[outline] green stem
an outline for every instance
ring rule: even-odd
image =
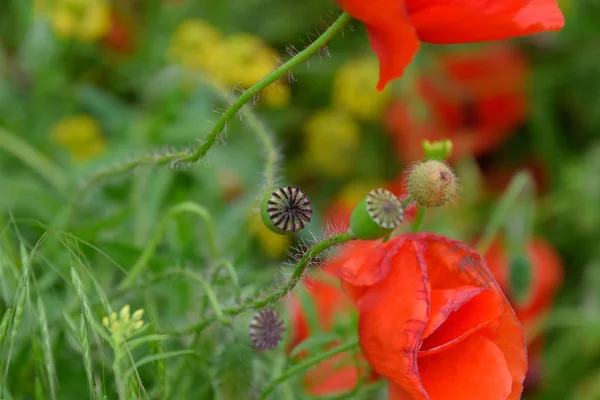
[[[243,107],[243,113],[248,125],[262,144],[265,151],[265,186],[268,190],[272,191],[275,186],[277,165],[279,160],[279,155],[273,139],[263,122],[255,114],[250,107]],[[211,87],[221,98],[229,103],[235,103],[237,99],[217,82],[205,76],[201,75],[203,82]]]
[[[350,22],[351,18],[347,13],[342,13],[338,18],[324,33],[308,46],[285,63],[280,66],[240,95],[237,99],[220,117],[209,132],[204,141],[194,152],[184,151],[160,155],[143,156],[116,167],[105,170],[91,178],[81,191],[86,192],[92,185],[108,176],[128,171],[138,166],[146,164],[154,164],[158,165],[194,163],[203,158],[215,143],[229,121],[236,116],[239,110],[258,93],[273,83],[286,75],[294,68],[314,55]]]
[[[115,358],[113,364],[113,372],[115,376],[115,383],[119,400],[127,400],[126,391],[122,380],[123,374],[121,368],[121,353],[120,355],[121,350],[119,345],[115,343],[113,350]]]
[[[132,285],[140,274],[144,271],[154,253],[163,234],[166,229],[168,222],[176,215],[183,212],[189,212],[198,215],[205,223],[206,227],[209,250],[215,259],[219,259],[219,254],[216,243],[214,229],[214,223],[207,209],[193,202],[183,202],[172,207],[165,215],[154,232],[153,236],[125,279],[121,283],[118,287],[118,290],[122,290]]]
[[[272,294],[261,299],[250,301],[240,306],[223,309],[223,314],[230,316],[236,316],[247,310],[254,309],[261,309],[275,302],[289,293],[300,281],[311,261],[324,252],[335,246],[354,239],[350,234],[346,232],[329,237],[316,244],[308,250],[298,262],[292,275],[287,282],[280,288],[272,293]],[[201,331],[208,326],[217,320],[216,318],[207,318],[193,325],[184,328],[180,330],[170,331],[165,330],[163,333],[174,334],[187,334]]]
[[[418,232],[423,221],[426,209],[425,207],[419,206],[417,211],[417,215],[415,220],[413,223],[412,228],[412,232]]]
[[[336,355],[350,350],[357,349],[359,345],[358,338],[348,343],[339,346],[301,362],[290,368],[278,378],[271,382],[262,393],[259,399],[263,400],[267,398],[279,384],[299,373],[315,365]]]
[[[61,193],[67,193],[69,184],[68,176],[50,159],[26,142],[22,140],[16,135],[0,127],[0,147],[9,153],[20,159],[24,163],[44,178]]]
[[[484,230],[482,235],[476,247],[477,251],[482,255],[486,253],[498,232],[506,220],[513,206],[520,195],[532,182],[530,174],[528,172],[522,171],[513,177],[509,186],[497,206]]]
[[[224,316],[215,293],[207,280],[199,274],[193,272],[188,270],[184,270],[184,274],[190,279],[197,282],[204,287],[205,293],[214,312],[217,319],[223,324],[229,326],[231,325],[228,320]]]

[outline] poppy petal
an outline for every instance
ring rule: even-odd
[[[418,262],[414,252],[404,251],[397,254],[394,258],[394,267],[387,278],[370,287],[359,302],[359,337],[362,350],[369,363],[376,372],[401,385],[405,391],[411,395],[411,400],[426,400],[427,396],[419,378],[417,359],[417,351],[421,344],[421,336],[427,322],[428,314],[429,291],[422,264]]]
[[[429,0],[412,1],[416,4],[411,7],[411,20],[416,29],[421,40],[427,42],[444,44],[476,42],[507,39],[547,31],[553,31],[560,30],[564,25],[564,17],[555,0],[512,0],[508,1],[476,0],[452,0],[441,4],[437,2],[433,3]]]
[[[353,17],[359,20],[365,24],[372,48],[378,56],[380,64],[380,78],[377,86],[377,90],[383,90],[389,81],[401,76],[405,67],[409,64],[419,48],[419,41],[414,29],[407,16],[404,0],[337,0],[338,4]]]
[[[459,309],[464,304],[483,291],[482,288],[470,286],[465,286],[464,288],[443,290],[432,290],[431,294],[430,313],[430,317],[427,325],[423,333],[423,338],[426,338],[433,332],[448,318],[449,314]]]
[[[445,313],[446,317],[443,324],[424,340],[419,353],[419,357],[426,356],[437,353],[443,350],[447,350],[450,346],[455,345],[496,320],[504,312],[504,305],[501,298],[491,291],[484,291],[479,293],[467,301],[450,312]],[[448,306],[450,307],[457,306],[457,304]]]
[[[495,343],[483,335],[475,334],[463,341],[458,345],[437,354],[419,359],[419,369],[422,381],[431,400],[458,400],[471,399],[504,400],[512,393],[512,381],[507,364],[502,352]]]

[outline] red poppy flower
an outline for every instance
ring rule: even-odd
[[[335,0],[339,5],[352,16],[365,24],[371,45],[380,60],[380,76],[377,88],[381,91],[390,80],[400,77],[406,65],[410,63],[419,46],[419,41],[443,44],[478,42],[511,38],[546,31],[560,30],[564,24],[564,18],[555,0],[369,0]]]
[[[523,325],[528,339],[528,355],[530,370],[525,381],[532,389],[539,384],[541,371],[540,361],[543,349],[544,336],[531,336],[536,324],[549,312],[555,295],[563,280],[563,268],[561,259],[547,242],[539,238],[534,238],[528,246],[528,254],[532,268],[532,285],[530,295],[525,303],[513,303],[515,313]],[[510,299],[509,271],[509,263],[501,243],[496,240],[490,247],[485,256],[491,272]]]
[[[390,105],[387,115],[387,125],[392,135],[398,153],[404,161],[414,161],[423,158],[422,140],[433,141],[447,139],[451,139],[453,143],[452,159],[458,159],[471,155],[477,155],[490,151],[502,143],[525,118],[527,101],[524,90],[527,68],[527,64],[523,55],[516,47],[505,44],[497,44],[474,52],[466,52],[441,55],[439,61],[440,71],[421,77],[418,83],[418,89],[430,116],[426,118],[415,116],[406,101],[395,101]]]
[[[320,270],[334,283],[313,278],[305,280],[302,284],[310,296],[316,312],[320,329],[324,332],[330,332],[333,328],[334,319],[342,317],[350,317],[354,311],[352,305],[339,286],[336,286],[338,270],[345,262],[356,257],[375,246],[377,242],[365,241],[350,244],[341,248],[339,253],[328,261]],[[304,378],[304,385],[308,393],[314,396],[321,395],[328,395],[348,391],[354,388],[360,377],[368,372],[357,366],[354,357],[349,354],[343,353],[325,361],[309,371]],[[306,313],[297,297],[292,297],[291,305],[292,331],[291,349],[295,346],[315,333],[310,331]]]
[[[389,380],[389,400],[496,400],[516,400],[520,398],[523,380],[527,369],[525,345],[521,326],[507,300],[487,268],[484,260],[464,243],[431,233],[419,233],[398,236],[346,262],[340,270],[343,288],[359,310],[359,335],[362,352],[375,371]]]
[[[111,26],[109,31],[103,40],[104,44],[111,49],[117,52],[124,53],[129,53],[133,51],[134,47],[131,25],[128,23],[121,17],[114,12],[111,12]]]

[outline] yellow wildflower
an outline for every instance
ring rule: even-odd
[[[305,160],[309,167],[321,175],[332,177],[342,177],[352,170],[352,165],[356,162],[355,158],[360,145],[360,129],[357,123],[345,112],[338,110],[331,109],[320,111],[311,116],[304,127],[305,133]]]
[[[386,89],[382,92],[377,91],[376,86],[379,74],[378,62],[376,57],[361,57],[349,61],[336,71],[333,84],[333,103],[338,106],[346,110],[354,116],[362,120],[369,121],[377,120],[381,115],[390,98],[390,93]]]
[[[111,313],[110,317],[105,316],[102,321],[103,325],[110,331],[115,343],[119,344],[123,342],[135,332],[143,327],[144,321],[142,320],[144,311],[143,309],[139,309],[134,312],[132,316],[130,305],[125,305],[117,315],[116,311]]]
[[[213,26],[207,22],[200,19],[190,19],[182,22],[173,34],[168,52],[168,56],[172,61],[192,70],[201,71],[205,72],[217,79],[221,79],[221,68],[223,52],[223,38],[221,33]]]
[[[253,212],[250,217],[249,220],[250,229],[264,254],[270,258],[279,259],[287,254],[287,250],[291,243],[291,238],[287,235],[278,235],[267,228],[262,221],[259,214],[257,212]]]
[[[55,143],[67,149],[72,157],[75,161],[83,161],[93,157],[103,152],[107,146],[104,137],[102,136],[100,126],[96,120],[89,116],[85,115],[63,118],[52,128],[52,136]]]
[[[109,31],[111,27],[111,22],[110,9],[108,3],[104,0],[57,0],[54,5],[51,11],[51,21],[53,28],[57,35],[66,38],[73,38],[89,42],[97,41],[106,35]]]

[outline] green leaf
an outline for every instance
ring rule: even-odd
[[[512,300],[518,304],[526,303],[530,296],[533,278],[532,267],[530,261],[525,254],[520,253],[513,257],[510,263],[510,271],[509,275],[510,285],[510,291],[512,295]]]
[[[290,353],[290,358],[296,357],[299,354],[306,350],[312,350],[319,349],[323,348],[326,344],[329,344],[340,338],[334,334],[329,334],[323,333],[321,334],[314,334],[309,337],[297,345],[293,349]]]

